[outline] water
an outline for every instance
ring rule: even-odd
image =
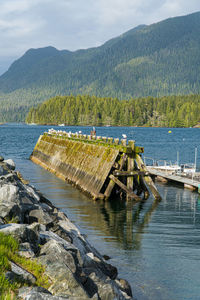
[[[125,278],[131,283],[135,298],[145,300],[182,300],[186,299],[195,300],[200,299],[200,282],[199,278],[200,256],[200,198],[197,193],[193,193],[178,186],[158,185],[158,189],[163,198],[159,204],[151,197],[145,202],[130,208],[123,203],[114,201],[110,203],[94,202],[69,185],[30,161],[29,157],[40,134],[49,128],[48,126],[28,126],[21,124],[9,124],[0,126],[1,139],[0,144],[0,154],[7,158],[12,158],[23,175],[27,179],[58,207],[62,209],[75,224],[80,228],[81,232],[87,235],[89,241],[102,253],[111,256],[110,263],[116,266],[119,272],[119,277]],[[179,150],[179,158],[182,163],[194,163],[195,147],[198,147],[199,129],[171,129],[171,133],[167,133],[170,129],[164,128],[130,128],[106,127],[97,129],[97,135],[117,137],[121,138],[122,133],[127,134],[128,139],[135,139],[137,145],[145,147],[145,156],[175,161]],[[80,130],[88,135],[91,129],[90,127],[67,127],[66,129],[74,132]],[[200,158],[197,158],[197,166],[200,166]]]

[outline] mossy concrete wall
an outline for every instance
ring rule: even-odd
[[[59,177],[70,182],[75,184],[95,198],[98,198],[99,194],[108,175],[119,153],[119,149],[115,147],[102,146],[98,144],[85,142],[80,140],[76,140],[70,139],[47,135],[40,136],[31,156],[31,160],[57,175]]]

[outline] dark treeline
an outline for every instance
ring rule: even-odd
[[[101,126],[105,125],[126,126],[145,126],[168,127],[191,127],[197,125],[200,121],[200,117],[199,113],[200,109],[200,95],[176,96],[170,96],[159,98],[150,97],[127,100],[119,100],[116,98],[101,98],[94,96],[84,95],[71,96],[57,96],[46,101],[35,108],[31,108],[27,116],[26,121],[28,123],[45,124],[58,124],[63,123],[67,125],[92,125]]]

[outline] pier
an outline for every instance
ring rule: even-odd
[[[134,141],[128,141],[125,139],[120,140],[106,137],[96,136],[95,134],[87,135],[79,133],[73,133],[52,129],[40,136],[30,157],[32,161],[40,165],[57,176],[76,186],[89,195],[94,199],[100,199],[107,200],[112,197],[124,199],[128,200],[133,199],[139,202],[142,198],[147,199],[151,191],[155,199],[162,199],[153,181],[150,176],[142,159],[141,155],[144,151],[143,147],[136,146]]]
[[[200,193],[200,173],[195,172],[189,176],[183,173],[182,174],[180,173],[165,171],[158,169],[152,166],[148,166],[146,167],[150,175],[155,178],[159,181],[166,183],[168,182],[172,182],[180,184],[184,186],[184,188],[187,188],[192,190],[197,191]]]

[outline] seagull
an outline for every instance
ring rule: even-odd
[[[126,134],[122,134],[122,136],[125,140],[127,137],[127,135]]]

